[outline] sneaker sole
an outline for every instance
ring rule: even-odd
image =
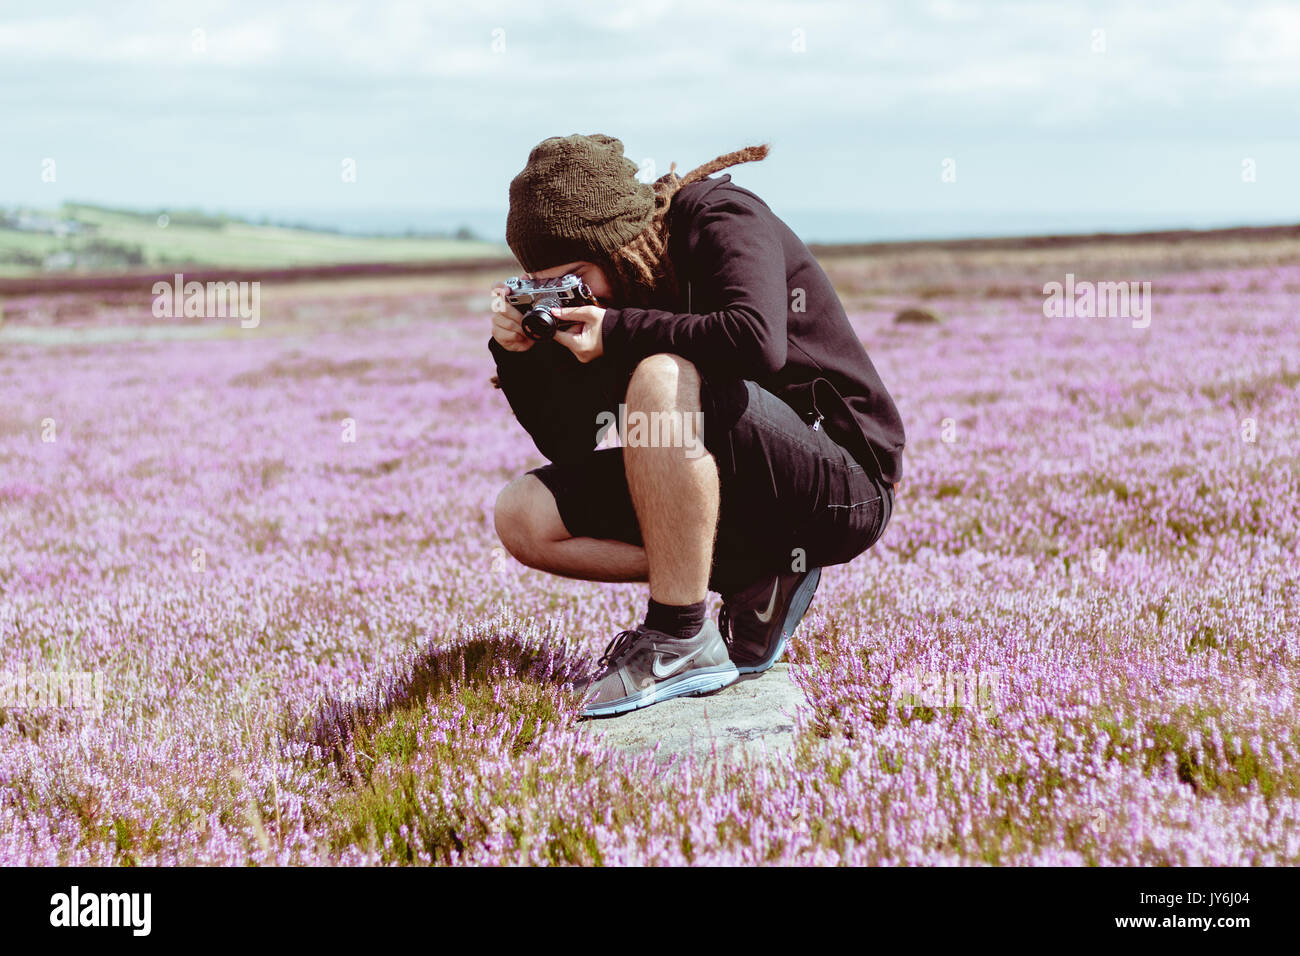
[[[788,637],[792,635],[809,607],[820,581],[821,569],[817,568],[809,573],[793,593],[790,605],[783,622],[782,633],[773,651],[766,659],[751,665],[737,666],[738,672],[742,675],[762,672],[774,665],[784,652]]]
[[[735,682],[740,675],[734,665],[726,665],[693,671],[670,683],[654,684],[641,693],[585,709],[583,717],[597,717],[612,716],[653,705],[666,700],[687,696],[697,696],[719,690]]]

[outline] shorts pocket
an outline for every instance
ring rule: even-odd
[[[828,498],[822,523],[825,528],[823,546],[826,564],[847,563],[870,547],[878,530],[883,504],[880,490],[860,466],[843,453],[839,460],[827,458],[828,472]]]

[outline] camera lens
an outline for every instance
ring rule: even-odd
[[[525,335],[536,341],[540,341],[553,338],[556,331],[556,322],[549,310],[539,309],[532,309],[523,316],[521,324]]]

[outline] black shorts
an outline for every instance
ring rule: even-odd
[[[894,487],[863,468],[822,430],[812,428],[793,408],[752,381],[735,380],[712,384],[702,380],[703,444],[719,465],[720,511],[709,589],[725,596],[744,588],[764,574],[847,563],[876,543],[883,532],[894,507]],[[596,449],[575,463],[551,464],[531,470],[551,491],[566,529],[571,536],[616,540],[644,546],[623,468],[623,447]]]

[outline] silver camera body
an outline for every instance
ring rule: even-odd
[[[555,309],[595,304],[595,298],[587,284],[571,273],[559,277],[543,280],[514,277],[505,280],[506,291],[505,301],[523,313],[522,323],[524,334],[531,339],[538,341],[554,338],[555,333],[580,326],[581,322],[568,322],[556,319],[553,314]]]

